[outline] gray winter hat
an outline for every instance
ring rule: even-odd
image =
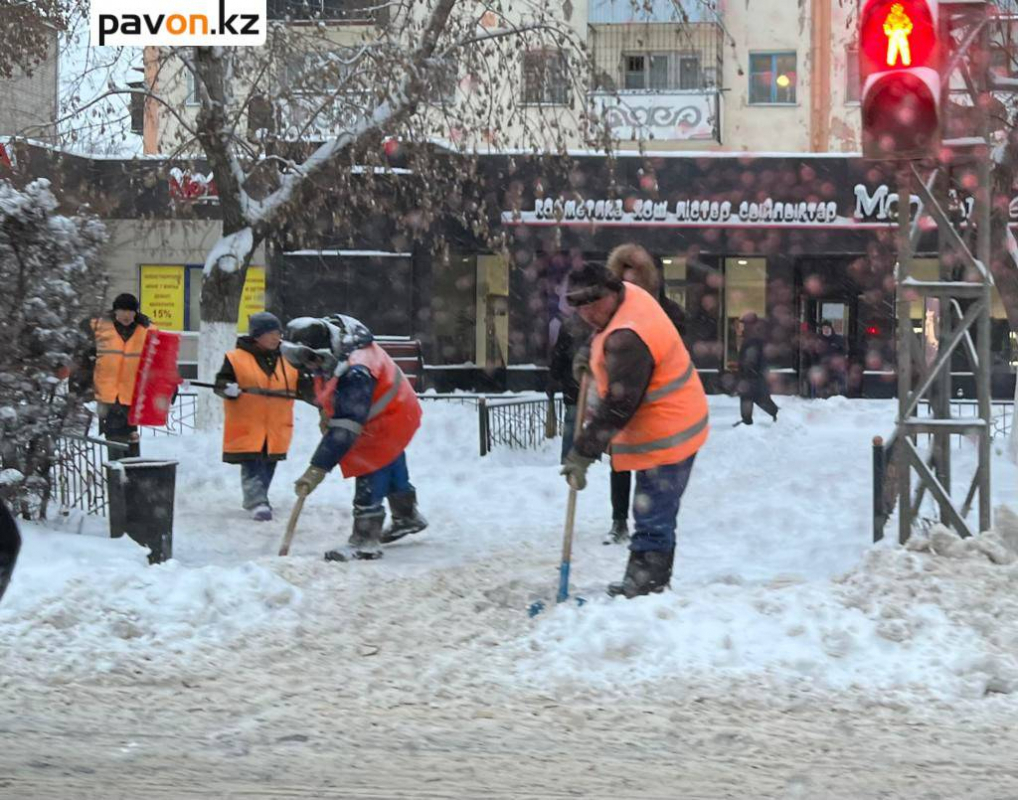
[[[267,333],[274,331],[282,331],[282,325],[279,319],[271,313],[267,312],[258,312],[249,316],[249,335],[253,338],[257,338]]]

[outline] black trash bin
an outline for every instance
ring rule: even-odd
[[[159,563],[172,558],[172,538],[175,488],[176,461],[133,457],[106,464],[110,531],[114,539],[126,534],[134,541],[150,549],[149,563]]]

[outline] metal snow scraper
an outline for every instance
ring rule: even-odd
[[[571,557],[577,498],[578,492],[570,483],[567,504],[567,509],[563,540],[562,558],[559,570],[559,585],[555,603],[559,604],[569,599],[569,583],[571,567]],[[582,428],[585,419],[589,381],[589,373],[585,372],[581,382],[577,408],[576,425],[578,429]],[[543,600],[536,600],[528,608],[528,616],[532,618],[544,611],[546,606]],[[581,597],[575,597],[577,605],[581,606],[587,601]]]

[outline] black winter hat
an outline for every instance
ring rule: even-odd
[[[575,307],[588,304],[597,300],[612,292],[618,292],[622,290],[623,282],[605,267],[599,264],[587,263],[581,267],[572,271],[568,277],[567,291],[565,296],[568,304]]]
[[[114,299],[112,307],[114,311],[119,310],[125,310],[137,312],[141,309],[138,299],[133,295],[129,293],[122,293]]]

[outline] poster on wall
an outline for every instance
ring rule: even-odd
[[[248,319],[251,315],[265,310],[265,267],[250,266],[247,271],[238,313],[238,332],[242,334],[246,333],[248,329]]]
[[[141,309],[160,329],[172,331],[185,331],[185,271],[182,266],[142,265],[140,269],[140,299]]]

